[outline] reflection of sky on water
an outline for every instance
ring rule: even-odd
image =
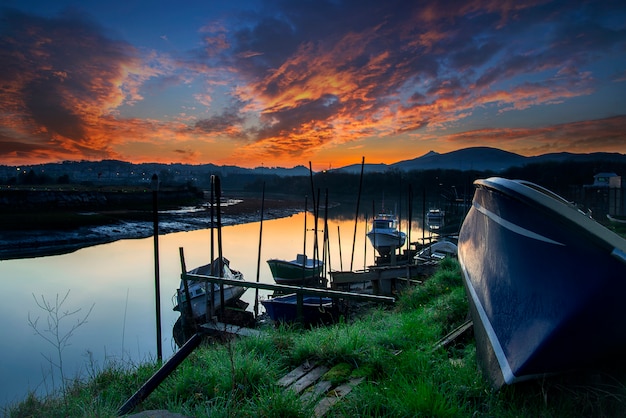
[[[3,334],[0,340],[0,405],[23,398],[28,389],[40,389],[44,394],[43,376],[49,374],[50,365],[43,355],[55,356],[54,348],[34,333],[28,324],[28,315],[41,317],[40,324],[46,325],[45,313],[36,306],[33,294],[39,299],[43,296],[53,303],[57,294],[62,297],[70,290],[65,306],[66,310],[82,309],[79,313],[67,319],[66,326],[72,325],[95,304],[87,323],[77,329],[64,353],[64,369],[67,376],[86,375],[91,368],[86,352],[92,353],[96,368],[102,367],[106,359],[132,364],[156,357],[156,335],[153,237],[140,239],[124,240],[87,248],[65,255],[16,260],[0,261],[0,277],[5,293],[0,315],[0,328]],[[187,269],[207,263],[210,257],[210,230],[197,230],[159,236],[161,315],[164,359],[170,358],[174,350],[171,329],[179,313],[172,311],[172,296],[179,284],[181,266],[178,247],[183,247]],[[274,283],[266,260],[270,258],[292,259],[303,251],[304,217],[303,213],[286,218],[264,221],[259,281]],[[222,227],[223,255],[230,260],[232,267],[242,272],[246,280],[256,281],[260,222]],[[332,269],[340,270],[338,237],[340,232],[343,270],[349,268],[353,242],[354,220],[328,221]],[[369,225],[359,223],[354,246],[354,269],[373,263],[373,248],[364,239]],[[307,253],[310,257],[313,246],[313,216],[307,215]],[[253,307],[255,291],[250,288],[242,298]],[[413,237],[421,237],[422,231],[413,227]],[[260,291],[260,296],[265,297],[268,291]],[[214,237],[217,246],[217,232]]]

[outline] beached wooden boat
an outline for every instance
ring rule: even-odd
[[[247,289],[239,286],[227,285],[223,285],[224,297],[222,298],[219,284],[206,282],[201,280],[187,280],[187,286],[188,288],[192,314],[194,319],[205,318],[211,297],[211,293],[213,294],[213,307],[215,310],[221,307],[221,302],[223,298],[225,306],[240,298]],[[230,268],[229,261],[223,257],[223,262],[219,263],[217,258],[212,263],[198,267],[187,272],[193,274],[207,276],[220,277],[235,280],[244,280],[241,272]],[[184,286],[184,281],[181,279],[180,285],[175,294],[175,305],[173,309],[182,313],[186,311],[187,298]],[[219,274],[219,267],[220,263],[223,269],[222,274]],[[213,292],[210,291],[213,285]]]
[[[532,183],[493,177],[475,181],[475,193],[472,206],[463,223],[459,234],[458,253],[473,319],[479,362],[485,374],[496,387],[542,376],[594,366],[601,362],[615,362],[621,360],[626,346],[626,240],[601,225],[570,203],[546,189]]]
[[[323,273],[323,267],[324,263],[320,260],[308,258],[305,254],[298,254],[295,260],[290,261],[278,259],[274,259],[266,260],[269,266],[273,277],[276,283],[280,284],[314,286],[318,286],[325,282],[322,277]]]
[[[306,295],[302,295],[302,316],[301,321],[305,324],[327,323],[337,318],[336,317],[337,310],[331,298],[318,296]],[[268,315],[273,321],[282,322],[296,322],[298,319],[297,294],[288,294],[288,295],[272,297],[261,301]]]
[[[458,248],[456,242],[449,240],[440,240],[442,241],[437,241],[419,251],[414,257],[414,259],[417,264],[424,263],[433,262],[437,263],[446,257],[450,256],[455,257],[457,256]]]
[[[372,228],[367,234],[367,236],[373,246],[381,256],[387,255],[404,245],[406,240],[406,234],[398,229],[398,218],[394,215],[387,213],[379,213],[373,220]]]

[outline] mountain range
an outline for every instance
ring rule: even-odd
[[[566,152],[552,153],[529,157],[491,147],[472,147],[445,153],[439,153],[432,151],[413,159],[400,161],[392,164],[384,164],[380,163],[374,164],[363,163],[363,171],[367,173],[382,172],[389,170],[411,171],[416,170],[447,169],[466,171],[471,170],[500,172],[512,167],[519,167],[535,163],[572,161],[573,162],[598,161],[614,161],[626,163],[626,154],[598,152],[594,153],[570,153]],[[336,171],[360,174],[361,164],[355,164],[336,169]]]
[[[33,166],[16,167],[0,165],[0,180],[30,173],[34,175],[44,175],[54,178],[69,175],[74,182],[94,182],[112,183],[149,182],[152,175],[156,173],[178,182],[197,181],[213,174],[221,176],[235,176],[245,177],[263,175],[272,175],[282,177],[310,175],[309,168],[302,165],[290,168],[274,167],[257,167],[252,169],[235,166],[219,166],[212,164],[201,164],[197,165],[178,163],[165,164],[157,163],[147,163],[137,164],[114,160],[101,161],[67,161],[60,163],[49,163]],[[490,171],[497,173],[512,167],[519,167],[534,163],[574,161],[615,162],[626,164],[626,154],[614,153],[595,153],[581,154],[562,152],[529,157],[491,147],[472,147],[445,153],[429,152],[419,157],[390,164],[376,163],[355,164],[329,170],[333,172],[341,172],[359,174],[362,168],[365,173],[383,173],[389,170],[396,170],[406,172],[416,170],[420,171],[436,169]]]

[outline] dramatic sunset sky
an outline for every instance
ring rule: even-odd
[[[0,0],[0,164],[18,165],[69,160],[116,159],[133,162],[168,162],[232,164],[244,167],[309,165],[317,169],[357,163],[388,163],[418,157],[432,150],[442,153],[473,146],[491,146],[529,156],[552,152],[585,152],[600,151],[626,153],[626,1],[539,1],[472,0],[464,1],[322,0],[213,0],[169,2],[156,0]]]

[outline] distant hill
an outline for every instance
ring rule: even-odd
[[[450,169],[465,171],[471,170],[500,172],[512,167],[519,167],[534,163],[573,161],[577,162],[592,161],[619,161],[626,162],[626,155],[617,153],[591,153],[587,154],[561,153],[553,153],[530,157],[526,157],[518,154],[489,147],[472,147],[441,154],[431,151],[420,157],[387,165],[380,163],[364,165],[363,169],[365,173],[383,172],[390,170],[410,171],[417,170]],[[360,173],[361,167],[360,163],[336,169],[338,171],[352,173]]]
[[[235,166],[219,166],[212,164],[197,165],[178,163],[165,164],[159,163],[146,163],[136,164],[115,160],[101,161],[69,161],[20,167],[0,165],[0,184],[27,184],[76,183],[88,185],[121,184],[142,184],[149,185],[153,174],[158,173],[161,184],[194,184],[200,187],[208,187],[212,175],[228,178],[227,184],[234,188],[243,187],[261,176],[269,176],[282,178],[310,176],[309,168],[301,165],[292,168],[272,167],[257,167],[252,169]],[[489,147],[472,147],[445,153],[429,152],[419,157],[390,164],[376,163],[366,163],[363,167],[364,173],[383,173],[390,170],[403,172],[439,169],[490,172],[498,173],[513,167],[521,167],[534,163],[559,162],[614,162],[626,164],[626,154],[612,153],[599,153],[579,154],[563,152],[529,157]],[[330,170],[334,172],[344,172],[358,175],[361,171],[361,163]]]

